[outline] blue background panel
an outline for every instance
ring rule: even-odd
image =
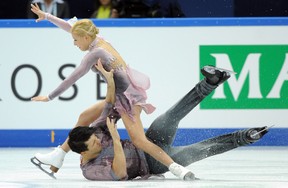
[[[65,140],[69,132],[69,129],[57,129],[53,130],[0,130],[0,147],[54,147],[62,144]],[[211,138],[216,136],[233,132],[240,129],[214,129],[178,129],[178,131],[174,143],[175,146],[186,145],[191,144],[202,141],[206,139]],[[288,133],[288,128],[273,128],[258,142],[252,145],[259,146],[288,146],[288,141],[287,137]],[[119,134],[122,139],[129,139],[128,135],[125,129],[119,129]]]

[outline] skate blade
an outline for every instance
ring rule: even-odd
[[[238,73],[227,69],[221,68],[216,67],[207,65],[207,66],[204,67],[211,68],[224,72],[222,71],[227,72],[231,74],[236,74]]]
[[[251,135],[251,137],[253,137],[265,131],[267,131],[276,125],[272,125],[270,126],[268,128],[268,126],[264,129]]]
[[[195,180],[195,176],[192,172],[188,172],[184,177],[183,180],[186,181],[194,181]]]
[[[32,157],[30,160],[33,164],[45,173],[51,177],[55,179],[58,179],[54,176],[54,172],[49,172],[46,170],[41,166],[42,164],[47,165],[45,164],[40,161],[35,157]]]

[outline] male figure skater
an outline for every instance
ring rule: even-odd
[[[81,154],[81,167],[84,177],[89,180],[130,180],[139,177],[146,179],[150,177],[156,177],[150,175],[160,175],[170,170],[170,168],[178,168],[171,164],[168,168],[141,150],[136,148],[130,140],[121,140],[117,131],[115,123],[119,118],[113,109],[114,95],[109,94],[110,98],[106,98],[106,105],[101,117],[90,125],[90,127],[75,127],[69,134],[69,139],[68,143],[72,151]],[[229,72],[215,67],[205,66],[201,71],[206,79],[202,80],[178,102],[155,120],[146,132],[147,138],[160,147],[177,163],[183,166],[187,166],[195,162],[211,156],[225,152],[241,146],[248,145],[257,141],[265,135],[268,131],[267,127],[254,128],[242,130],[208,139],[191,145],[174,147],[172,146],[180,120],[184,117],[220,84],[227,80],[230,76]],[[192,180],[196,179],[192,171],[189,175],[185,174],[184,180]],[[182,168],[172,170],[180,174],[184,173]]]

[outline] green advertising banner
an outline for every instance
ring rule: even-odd
[[[200,109],[288,109],[288,45],[204,45],[200,47],[200,67],[207,65],[212,65],[231,70],[238,73],[234,75],[224,84],[219,86],[217,90],[215,90],[213,94],[208,96],[200,105]],[[203,77],[201,74],[201,80]]]

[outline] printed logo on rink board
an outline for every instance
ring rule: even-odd
[[[219,46],[200,46],[200,67],[207,65],[213,65],[237,72],[237,74],[231,76],[228,81],[221,85],[199,104],[201,109],[288,109],[288,45],[221,45]],[[201,80],[203,77],[201,74]]]

